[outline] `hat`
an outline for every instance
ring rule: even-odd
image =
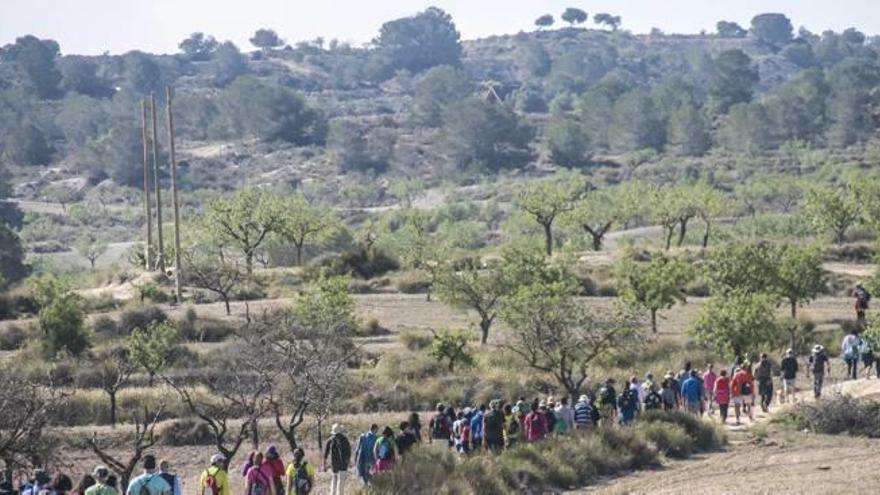
[[[787,348],[786,354],[789,355],[793,355],[793,349],[789,348],[788,350]]]
[[[278,452],[277,447],[274,445],[270,445],[267,450],[266,453],[266,457],[270,459],[278,459],[280,456]]]
[[[547,408],[547,403],[544,401],[540,401],[539,403],[539,407]]]
[[[464,415],[468,415],[471,414],[472,410],[470,407],[465,407],[462,411],[462,412]]]
[[[344,426],[341,424],[337,423],[332,426],[331,431],[332,434],[344,434],[345,432]]]
[[[109,469],[105,466],[100,465],[96,467],[93,473],[93,475],[97,478],[101,479],[105,478],[109,476]]]
[[[579,401],[586,402],[590,401],[587,395],[582,395],[579,397]]]
[[[668,371],[665,375],[666,380],[667,379],[674,378],[674,373],[672,371]]]
[[[211,457],[211,464],[214,465],[225,463],[226,460],[224,455],[220,454],[215,454],[215,455]]]

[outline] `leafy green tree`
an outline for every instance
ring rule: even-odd
[[[836,65],[829,71],[827,78],[830,94],[827,101],[828,114],[830,122],[827,135],[831,144],[842,147],[868,140],[876,128],[871,109],[874,105],[875,97],[873,90],[880,81],[880,68],[877,64],[860,59],[849,58]]]
[[[50,359],[55,357],[59,352],[64,351],[77,358],[92,346],[84,324],[85,315],[82,300],[75,294],[68,291],[55,297],[41,308],[38,315],[39,327],[43,334],[43,340],[42,344],[44,355]]]
[[[815,248],[786,244],[780,248],[776,270],[776,290],[789,304],[793,321],[797,316],[797,307],[813,300],[825,289],[825,282],[822,264],[823,262],[821,252]]]
[[[349,291],[347,278],[341,277],[322,277],[308,285],[304,291],[297,297],[294,303],[293,312],[305,329],[314,332],[344,336],[352,336],[357,327],[356,304]]]
[[[62,76],[61,87],[67,91],[72,91],[84,95],[94,97],[106,97],[112,95],[113,89],[101,78],[97,75],[98,65],[86,57],[64,57],[59,65]]]
[[[610,132],[612,137],[611,144],[614,149],[620,151],[635,151],[650,148],[660,151],[665,143],[665,131],[662,121],[656,117],[658,113],[650,95],[641,90],[633,90],[621,96],[614,104],[613,115]]]
[[[554,23],[554,17],[550,14],[545,14],[540,16],[536,19],[534,24],[538,27],[539,30],[543,28],[547,28],[551,27]]]
[[[546,127],[546,140],[551,159],[554,163],[563,167],[572,168],[582,167],[589,164],[592,156],[588,137],[580,122],[570,116],[561,116],[553,119]]]
[[[749,33],[745,29],[735,22],[721,20],[716,25],[716,30],[719,37],[726,38],[744,38]]]
[[[517,197],[517,205],[539,224],[543,229],[545,241],[545,251],[548,256],[552,255],[554,243],[552,230],[553,224],[559,216],[574,209],[576,200],[579,193],[577,188],[580,184],[570,184],[547,182],[543,182],[526,187],[520,191]]]
[[[814,66],[816,63],[814,52],[812,47],[808,42],[797,39],[795,41],[787,45],[780,53],[784,58],[801,68],[808,68]]]
[[[408,179],[401,179],[393,181],[387,190],[398,200],[398,204],[405,209],[411,209],[415,200],[425,189],[425,183],[420,179],[416,178]]]
[[[777,283],[777,269],[779,265],[779,252],[772,245],[765,243],[756,244],[736,244],[722,247],[711,252],[706,262],[705,275],[713,292],[717,294],[724,294],[735,291],[740,291],[748,293],[773,293]]]
[[[153,386],[155,376],[165,368],[171,358],[171,354],[178,340],[178,331],[174,325],[167,322],[152,322],[144,328],[134,328],[128,339],[128,349],[129,359],[149,374],[149,387]]]
[[[561,16],[562,20],[569,23],[570,27],[573,28],[575,24],[582,24],[588,20],[588,14],[584,11],[577,8],[570,7],[565,10]]]
[[[574,298],[570,285],[559,282],[536,282],[522,286],[510,297],[505,300],[501,315],[511,330],[504,342],[503,347],[521,358],[528,367],[552,376],[568,395],[576,398],[582,392],[581,388],[588,377],[587,369],[598,357],[612,355],[624,351],[639,341],[641,333],[639,323],[632,313],[617,307],[611,312],[590,312]]]
[[[846,232],[854,225],[858,223],[861,217],[861,206],[856,188],[850,185],[843,187],[834,188],[826,186],[814,186],[806,192],[805,201],[805,212],[810,222],[818,233],[831,233],[835,243],[842,244],[845,240]]]
[[[22,165],[46,165],[51,161],[54,150],[41,129],[32,123],[25,121],[13,126],[13,130],[4,138],[3,155],[10,163]]]
[[[657,187],[648,192],[648,196],[653,219],[658,224],[662,226],[665,232],[665,246],[668,251],[671,247],[672,240],[676,232],[678,232],[678,246],[682,246],[686,237],[688,224],[700,214],[701,199],[699,195],[702,186],[698,184],[685,184],[680,186]]]
[[[89,261],[91,269],[94,270],[96,260],[106,252],[108,248],[108,244],[98,239],[93,235],[89,234],[82,237],[77,240],[74,247],[78,254]]]
[[[417,82],[412,102],[411,113],[412,117],[415,122],[425,126],[436,127],[442,125],[444,109],[450,104],[473,94],[475,89],[474,85],[460,69],[446,65],[430,68]]]
[[[509,294],[513,288],[510,282],[510,277],[503,265],[487,267],[479,266],[474,263],[469,263],[459,268],[445,266],[440,271],[434,285],[435,290],[441,301],[454,307],[476,311],[480,319],[479,326],[481,333],[481,344],[487,344],[489,331],[498,314],[503,298]]]
[[[474,365],[474,358],[468,348],[468,344],[472,338],[471,334],[465,331],[457,330],[443,330],[434,334],[431,347],[431,356],[440,362],[446,361],[448,369],[450,373],[454,372],[456,365],[469,366]]]
[[[766,102],[768,113],[773,123],[774,133],[784,140],[815,140],[821,137],[828,123],[826,99],[830,89],[821,70],[815,69],[801,72],[797,76],[780,86]]]
[[[213,75],[214,86],[225,87],[238,77],[248,72],[248,67],[246,58],[240,51],[236,45],[230,41],[226,41],[221,44],[212,52],[211,61],[211,71]]]
[[[164,94],[163,82],[161,69],[158,64],[151,55],[138,51],[132,51],[123,55],[127,85],[136,93],[143,95],[154,93],[158,95]]]
[[[620,189],[599,189],[590,191],[585,197],[577,201],[572,211],[566,215],[565,221],[582,229],[590,236],[592,247],[594,251],[602,250],[604,239],[614,225],[624,223],[636,213],[629,198]]]
[[[766,13],[752,17],[750,33],[759,41],[774,47],[779,48],[789,43],[793,37],[793,27],[790,20],[784,14],[772,13]]]
[[[722,113],[726,113],[733,104],[749,102],[752,98],[754,87],[759,80],[759,74],[748,55],[738,49],[722,51],[717,57],[712,60],[710,68],[709,95],[717,109]]]
[[[740,356],[774,348],[779,343],[782,330],[775,317],[775,296],[764,293],[757,293],[740,290],[735,290],[719,296],[714,296],[705,303],[691,328],[692,335],[700,342],[711,346],[724,356]]]
[[[710,240],[712,223],[715,218],[727,210],[728,205],[721,193],[716,189],[706,184],[697,184],[693,197],[696,205],[697,217],[703,222],[704,228],[702,243],[703,250],[707,248]]]
[[[302,266],[303,258],[303,250],[307,245],[319,242],[328,234],[336,223],[335,218],[324,208],[316,207],[310,204],[308,200],[301,195],[297,195],[285,201],[283,207],[286,213],[279,228],[279,233],[284,239],[293,244],[296,249],[296,260],[297,266]]]
[[[533,40],[523,44],[520,49],[520,54],[519,58],[524,69],[531,75],[535,77],[544,77],[550,72],[552,65],[552,60],[543,43]]]
[[[621,23],[621,17],[612,15],[607,13],[599,13],[594,16],[594,23],[601,26],[602,25],[606,26],[613,31],[617,31]]]
[[[337,165],[343,172],[354,171],[366,172],[371,170],[380,173],[387,171],[394,152],[393,148],[396,139],[395,135],[384,135],[381,128],[370,131],[365,125],[346,119],[334,119],[330,124],[327,139],[327,148],[332,151]]]
[[[218,49],[219,44],[212,35],[207,36],[201,32],[195,32],[179,43],[178,47],[190,61],[197,61],[201,62],[210,60],[214,51]]]
[[[222,251],[213,246],[207,245],[197,245],[184,250],[181,254],[182,263],[185,267],[183,274],[188,285],[192,287],[209,291],[220,297],[224,304],[227,315],[231,315],[230,300],[234,290],[247,280],[248,274],[244,272],[238,261],[222,255]]]
[[[136,369],[136,365],[129,355],[128,349],[124,347],[115,347],[99,355],[96,360],[97,368],[101,381],[101,388],[108,396],[110,403],[110,423],[112,428],[116,427],[118,412],[117,399],[119,390],[128,384],[131,376]]]
[[[620,296],[627,304],[647,310],[650,314],[652,331],[657,334],[657,314],[659,310],[671,308],[676,302],[684,303],[686,299],[684,290],[685,286],[693,277],[693,272],[688,261],[675,257],[668,257],[659,253],[652,256],[650,261],[645,264],[636,263],[630,258],[625,258],[617,267],[617,278],[620,290]]]
[[[215,199],[208,204],[202,227],[205,233],[219,245],[233,247],[244,256],[247,273],[251,274],[253,270],[253,261],[256,251],[265,240],[269,234],[282,232],[287,215],[283,203],[277,195],[258,189],[246,188],[237,192],[234,196]]]
[[[39,98],[46,99],[55,97],[58,92],[58,87],[62,77],[56,66],[55,60],[59,53],[59,44],[53,40],[41,40],[30,34],[16,39],[15,43],[4,47],[2,51],[2,60],[15,63],[25,74],[30,87]]]
[[[531,156],[530,144],[534,135],[533,128],[522,122],[514,112],[504,105],[488,102],[476,97],[470,97],[451,104],[445,110],[443,118],[444,123],[443,132],[447,148],[459,167],[484,167],[492,171],[504,168],[517,168],[527,163]]]
[[[249,134],[267,141],[283,141],[298,145],[322,144],[325,140],[327,128],[323,113],[307,103],[304,97],[298,93],[276,84],[264,82],[252,77],[236,77],[220,96],[221,106],[228,121],[233,123],[234,130],[241,135]]]
[[[460,41],[460,35],[450,15],[437,7],[431,7],[414,16],[388,21],[381,27],[379,36],[373,41],[379,55],[385,61],[380,76],[389,77],[399,70],[405,69],[415,73],[440,65],[460,66],[462,47]]]
[[[446,259],[448,246],[445,242],[440,242],[436,237],[431,235],[431,227],[429,215],[423,211],[414,209],[404,212],[402,227],[396,232],[393,238],[394,246],[399,258],[407,268],[425,271],[430,277],[426,295],[426,300],[430,301],[432,291],[440,272],[442,261]]]
[[[281,46],[284,42],[274,30],[262,28],[257,30],[249,40],[251,44],[264,51],[268,51]]]
[[[0,222],[0,276],[3,282],[0,287],[2,287],[9,283],[18,281],[25,277],[29,271],[28,266],[24,264],[25,253],[18,234],[5,222]]]
[[[730,107],[728,115],[724,118],[718,132],[718,138],[728,150],[749,154],[756,155],[771,148],[775,143],[775,128],[763,104],[759,102],[737,103]]]
[[[681,106],[673,113],[669,122],[669,143],[674,151],[685,156],[703,156],[711,147],[710,127],[704,115],[699,108],[691,104]]]

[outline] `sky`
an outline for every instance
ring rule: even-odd
[[[880,34],[880,0],[596,0],[585,2],[568,0],[195,0],[0,0],[0,46],[14,41],[16,37],[26,34],[58,40],[63,54],[117,54],[136,49],[154,53],[175,53],[179,42],[193,32],[201,31],[220,40],[231,40],[244,50],[252,50],[247,40],[257,28],[272,28],[289,43],[321,37],[328,41],[333,38],[359,45],[372,40],[384,21],[413,14],[435,5],[451,14],[464,40],[534,29],[533,20],[549,12],[556,17],[567,7],[578,7],[592,14],[606,12],[623,17],[623,28],[637,33],[648,32],[655,26],[668,33],[697,33],[702,30],[713,31],[716,22],[721,19],[735,21],[746,27],[755,13],[782,12],[790,17],[796,29],[802,25],[817,33],[829,29],[837,31],[853,26],[869,35]]]

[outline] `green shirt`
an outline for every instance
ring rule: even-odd
[[[113,488],[99,483],[88,488],[84,493],[84,495],[117,495],[117,491]]]

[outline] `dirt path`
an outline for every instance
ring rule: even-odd
[[[605,482],[574,493],[592,493],[612,495],[649,493],[654,494],[712,493],[717,494],[752,493],[769,494],[822,493],[877,493],[877,487],[880,482],[880,459],[876,454],[880,446],[880,439],[873,439],[791,432],[773,434],[766,437],[750,434],[755,426],[766,422],[784,408],[777,405],[768,415],[757,411],[754,424],[747,423],[742,427],[727,426],[731,444],[729,449],[720,453],[706,454],[682,461],[668,461],[660,469],[636,472],[623,478],[610,479]],[[880,396],[880,380],[872,379],[848,382],[827,387],[826,393],[846,393],[861,397]],[[807,393],[801,393],[800,400],[811,400]]]

